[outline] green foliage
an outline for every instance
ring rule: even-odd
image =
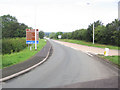
[[[119,60],[120,56],[100,56],[103,58],[108,60],[112,62],[120,67],[120,63],[118,62],[120,62],[120,58]]]
[[[62,39],[71,39],[72,37],[72,33],[70,31],[69,33],[65,33],[62,35]]]
[[[6,54],[2,56],[2,66],[3,68],[6,67],[16,64],[17,64],[26,60],[27,60],[33,56],[37,53],[46,45],[46,41],[42,39],[40,39],[40,43],[38,44],[37,45],[37,50],[36,52],[34,48],[32,48],[31,52],[30,49],[27,47],[25,48],[21,51],[16,53]],[[0,54],[0,56],[1,56],[1,55]]]
[[[93,24],[90,24],[88,27],[86,34],[86,41],[92,42],[93,38]],[[99,21],[94,22],[94,28],[98,27],[99,26],[103,26],[102,22],[98,20]]]
[[[25,29],[29,27],[23,23],[19,23],[15,17],[8,15],[3,15],[5,16],[1,16],[2,20],[2,37],[4,38],[8,38],[21,37],[25,37],[26,35],[26,30]]]
[[[59,32],[55,33],[53,32],[48,36],[52,39],[53,38],[58,39],[58,35],[62,35],[63,38],[63,32]]]
[[[44,39],[43,38],[45,34],[43,31],[40,31],[39,34],[40,39]]]
[[[10,39],[6,38],[8,39],[3,39],[2,42],[2,54],[8,54],[6,53],[10,54],[14,52],[18,52],[22,50],[27,46],[26,43],[26,38],[14,38]]]
[[[110,45],[120,46],[120,38],[119,40],[120,36],[120,21],[119,21],[115,19],[116,20],[111,23],[109,23],[105,26],[103,25],[101,21],[97,20],[99,21],[94,22],[95,33],[95,37],[94,40],[95,38],[95,43],[105,44]],[[88,42],[92,42],[93,40],[93,24],[90,24],[87,29],[82,29],[76,30],[70,33],[65,33],[61,36],[63,36],[62,39],[71,39],[80,40],[84,40]]]
[[[102,25],[102,27],[100,24],[99,26],[95,28],[95,42],[100,43],[106,44],[106,34],[105,31],[106,33],[105,26]]]
[[[58,39],[58,35],[63,35],[63,33],[61,32],[57,32],[54,37],[54,38]]]
[[[52,33],[51,32],[49,36],[51,39],[55,37],[55,33],[53,32]]]

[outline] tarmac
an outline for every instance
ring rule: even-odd
[[[49,41],[47,41],[47,44],[41,49],[43,50],[41,50],[35,55],[29,59],[23,62],[9,67],[2,69],[2,78],[4,78],[8,76],[12,75],[26,69],[40,62],[45,59],[48,54],[49,50],[52,51],[52,49],[51,45]],[[50,53],[48,57],[49,57],[51,53]]]

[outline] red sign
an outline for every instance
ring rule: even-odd
[[[35,29],[26,29],[26,41],[35,41]],[[36,29],[37,37],[37,41],[39,41],[39,31],[40,30]]]

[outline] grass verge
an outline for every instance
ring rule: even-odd
[[[27,47],[23,50],[22,51],[10,54],[6,54],[2,56],[2,68],[8,67],[19,63],[29,59],[30,58],[40,51],[46,44],[46,41],[42,39],[40,41],[39,39],[39,44],[37,44],[37,50],[36,52],[34,48],[33,47],[31,51],[30,52],[30,48]]]
[[[101,57],[108,60],[112,62],[120,67],[120,56],[99,56]]]
[[[110,45],[98,44],[97,43],[93,44],[91,43],[93,42],[88,42],[80,40],[76,40],[66,39],[58,39],[61,41],[73,43],[82,45],[95,47],[102,48],[107,48],[111,49],[120,50],[120,47]]]

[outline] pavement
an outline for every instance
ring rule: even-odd
[[[98,54],[104,54],[104,50],[106,49],[101,48],[93,47],[82,45],[72,43],[66,42],[55,40],[54,41],[56,42],[69,47],[73,48],[77,50],[80,50],[87,53]],[[110,49],[109,51],[109,55],[107,56],[120,55],[120,50],[114,50]]]
[[[51,57],[45,62],[33,70],[27,73],[13,79],[3,82],[2,87],[5,88],[56,88],[67,87],[92,88],[118,88],[118,78],[117,80],[118,74],[118,68],[114,67],[114,66],[108,63],[103,60],[99,60],[99,58],[94,57],[73,48],[62,45],[52,40],[49,40],[52,45],[53,49],[53,52]]]
[[[27,69],[32,66],[40,62],[45,59],[48,53],[50,48],[51,48],[51,45],[49,41],[47,41],[47,44],[41,49],[43,50],[41,50],[35,55],[29,59],[21,63],[8,67],[3,69],[2,72],[2,78],[4,78],[17,73],[23,70]]]

